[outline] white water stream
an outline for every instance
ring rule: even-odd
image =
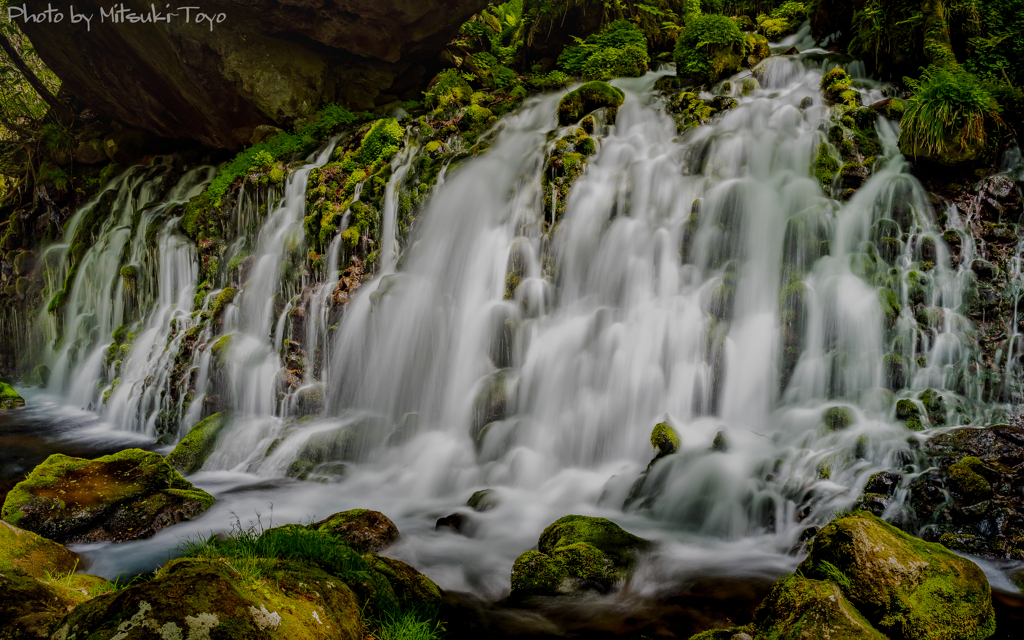
[[[88,549],[106,575],[146,565],[185,536],[227,528],[232,512],[244,520],[273,506],[274,522],[303,521],[355,506],[379,509],[397,521],[404,537],[389,553],[412,563],[446,587],[497,597],[507,590],[511,563],[551,521],[569,513],[605,515],[639,534],[667,542],[637,588],[656,589],[660,580],[688,572],[777,575],[797,562],[788,553],[804,529],[851,505],[872,472],[912,462],[911,434],[894,416],[895,399],[929,387],[959,391],[964,400],[981,400],[967,376],[969,323],[957,313],[966,274],[951,269],[929,200],[899,155],[892,123],[878,120],[883,152],[875,173],[846,204],[829,198],[810,171],[830,121],[819,90],[821,70],[793,56],[767,60],[761,85],[730,111],[680,137],[652,88],[659,74],[613,82],[627,93],[625,103],[569,197],[564,218],[551,236],[543,235],[542,180],[560,95],[539,96],[500,121],[490,150],[447,172],[401,257],[395,236],[398,194],[416,151],[397,158],[385,201],[380,272],[360,289],[335,330],[329,327],[331,291],[339,275],[339,242],[331,243],[324,283],[309,283],[288,268],[306,257],[302,231],[307,173],[329,161],[333,143],[290,177],[280,204],[258,222],[249,212],[238,229],[259,227],[247,280],[225,315],[221,335],[231,335],[225,389],[233,419],[196,482],[221,498],[210,514],[134,544]],[[81,406],[96,405],[111,331],[125,323],[117,274],[126,250],[134,262],[158,265],[154,295],[103,411],[115,427],[153,434],[161,411],[198,421],[210,378],[209,349],[198,349],[192,362],[197,386],[192,406],[168,407],[167,379],[183,336],[200,321],[190,315],[196,282],[196,251],[155,208],[130,234],[132,213],[151,200],[143,175],[128,174],[115,187],[132,200],[82,261],[67,307],[64,344],[55,350],[51,388]],[[324,412],[298,421],[294,396],[281,400],[284,338],[307,343],[304,388],[322,388]],[[634,485],[652,457],[650,430],[665,419],[680,432],[682,448],[655,466],[641,487]],[[433,531],[434,520],[458,510],[471,516],[468,536]],[[893,329],[887,330],[878,288],[895,290],[903,309]],[[829,407],[845,407],[855,419],[847,429],[830,431],[821,418]],[[493,488],[497,507],[478,514],[463,506],[472,493]],[[163,201],[182,201],[202,186],[199,174],[188,174]],[[923,295],[933,318],[922,331],[909,309],[914,295]],[[147,224],[162,224],[156,258],[143,258]],[[894,227],[897,244],[886,260],[875,245],[879,229]],[[287,316],[297,306],[305,309],[305,332],[289,335]],[[519,265],[523,276],[511,300],[505,297],[509,265]],[[290,480],[298,463],[322,483]],[[210,345],[218,337],[204,332],[197,344]],[[898,357],[903,381],[890,380]],[[711,449],[720,432],[728,446]]]

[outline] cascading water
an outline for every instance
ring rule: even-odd
[[[289,177],[282,203],[265,218],[239,211],[238,227],[254,239],[240,296],[224,312],[220,338],[206,326],[191,364],[198,380],[192,405],[176,408],[190,426],[201,417],[203,397],[219,374],[233,418],[197,481],[234,488],[248,477],[321,479],[329,485],[272,482],[265,491],[230,495],[206,519],[260,509],[274,501],[278,516],[294,522],[352,506],[383,509],[399,523],[404,538],[393,550],[445,586],[497,596],[507,589],[510,564],[549,522],[572,511],[610,516],[638,533],[665,541],[662,563],[688,572],[703,568],[694,551],[716,548],[715,564],[778,572],[794,565],[787,554],[806,528],[851,505],[872,472],[915,461],[905,425],[895,419],[896,399],[921,403],[910,390],[937,389],[952,400],[948,423],[969,422],[983,400],[970,370],[976,356],[960,308],[974,244],[961,242],[959,266],[953,269],[929,200],[896,148],[896,132],[884,118],[877,123],[882,149],[870,178],[844,203],[827,194],[809,172],[831,122],[820,93],[820,49],[812,55],[773,57],[755,72],[756,86],[732,79],[737,107],[680,137],[653,87],[662,73],[613,82],[627,94],[613,126],[598,125],[599,150],[570,192],[560,221],[545,217],[544,173],[552,150],[559,94],[535,98],[496,124],[490,150],[443,174],[403,254],[395,248],[398,196],[416,151],[412,142],[394,164],[387,190],[378,276],[363,285],[338,321],[332,298],[339,275],[340,241],[330,243],[323,284],[311,282],[294,267],[306,254],[301,228],[308,172],[328,161],[334,144]],[[168,370],[176,341],[190,330],[188,293],[195,287],[194,257],[176,238],[172,219],[161,234],[159,296],[109,398],[109,413],[122,426],[151,424],[162,380],[141,384],[143,372]],[[80,311],[67,315],[68,339],[58,358],[55,378],[62,382],[70,369],[99,371],[108,348],[101,339],[122,323]],[[497,507],[472,516],[472,536],[464,538],[433,532],[433,520],[463,507],[470,494],[493,488]],[[117,303],[124,295],[97,261],[120,250],[97,248],[80,263],[78,281]],[[682,434],[682,448],[643,472],[651,457],[650,432],[656,422],[668,421]],[[290,398],[281,391],[290,346],[302,347],[307,365]],[[94,402],[99,377],[95,374],[70,396]],[[311,411],[298,399],[303,391],[320,393],[322,411]],[[110,230],[103,247],[129,246]],[[293,313],[305,318],[302,332],[291,332]],[[164,533],[141,546],[167,547]],[[876,88],[863,90],[866,102],[882,97]],[[924,306],[924,319],[912,316],[912,303]],[[210,360],[222,344],[219,373]],[[181,525],[180,536],[208,525]],[[79,310],[86,289],[69,299]],[[843,424],[826,425],[829,411]],[[887,515],[899,517],[899,499]]]

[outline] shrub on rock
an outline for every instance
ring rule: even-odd
[[[696,84],[713,84],[721,79],[739,71],[744,54],[745,38],[734,20],[725,16],[710,14],[697,17],[685,26],[679,37],[675,46],[674,57],[677,67],[677,75],[688,77]]]
[[[72,542],[125,541],[150,537],[162,528],[196,517],[208,509],[215,501],[211,495],[195,488],[157,454],[137,449],[130,449],[92,460],[54,454],[34,469],[27,478],[10,491],[0,513],[6,522],[62,543]]]

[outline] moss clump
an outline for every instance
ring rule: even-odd
[[[472,88],[459,71],[455,69],[446,69],[439,73],[431,82],[425,95],[424,103],[427,107],[437,109],[445,109],[467,105],[473,92]]]
[[[830,192],[836,172],[840,171],[840,162],[836,157],[832,155],[832,151],[828,143],[823,142],[819,144],[817,155],[814,164],[814,174],[823,188],[827,193]]]
[[[657,424],[652,431],[651,436],[651,444],[655,449],[659,458],[677,452],[681,446],[681,438],[674,428],[668,422],[662,422]]]
[[[606,118],[609,123],[614,123],[618,109],[623,103],[625,96],[624,92],[603,82],[593,81],[585,84],[563,97],[558,106],[559,125],[566,126],[578,122],[586,115],[599,109],[605,109]]]
[[[771,56],[771,50],[766,36],[749,33],[744,35],[744,57],[741,65],[748,68],[756,67],[762,61]]]
[[[954,464],[949,467],[949,474],[951,482],[951,488],[961,499],[972,504],[990,498],[993,492],[991,485],[978,471],[982,468],[983,462],[977,457],[969,456]]]
[[[568,196],[574,183],[584,172],[589,157],[596,153],[597,147],[595,140],[586,132],[588,128],[593,132],[592,117],[588,116],[584,119],[584,125],[562,137],[555,144],[548,158],[547,166],[542,178],[544,193],[543,203],[546,223],[557,223],[563,217]],[[512,299],[525,272],[521,263],[515,268],[510,268],[506,278],[506,299]],[[589,119],[591,126],[585,126]]]
[[[823,75],[820,86],[827,103],[832,104],[844,103],[843,93],[849,91],[852,83],[852,79],[846,71],[837,67]]]
[[[616,568],[625,569],[631,567],[638,552],[651,547],[649,542],[626,531],[613,522],[603,518],[572,515],[561,518],[547,528],[539,538],[538,550],[551,556],[560,548],[582,542],[589,544],[606,554],[612,561]]]
[[[238,294],[238,290],[233,287],[226,287],[217,295],[210,307],[209,311],[210,317],[213,322],[217,322],[229,304],[233,303]]]
[[[200,470],[206,460],[215,448],[218,436],[226,424],[227,414],[222,412],[208,417],[192,428],[186,436],[166,458],[167,463],[182,473],[189,474]]]
[[[885,640],[886,636],[878,632],[844,596],[839,586],[828,582],[808,579],[797,575],[792,575],[776,583],[755,612],[753,625],[757,631],[754,637],[776,640],[797,640],[803,638],[833,638],[875,640]]]
[[[744,54],[745,38],[734,20],[725,16],[709,14],[697,17],[687,24],[681,33],[676,44],[674,54],[678,75],[691,78],[695,84],[713,84],[721,79],[739,71]]]
[[[897,401],[896,406],[896,418],[904,422],[909,429],[917,431],[923,429],[920,410],[918,406],[910,399],[902,399]]]
[[[539,552],[530,550],[520,555],[514,563],[511,575],[511,590],[513,595],[520,596],[545,595],[554,595],[568,589],[568,585],[562,586],[570,579],[564,566],[547,555]]]
[[[352,160],[361,166],[370,165],[377,162],[388,160],[397,153],[404,138],[404,129],[394,118],[387,118],[376,121],[364,137]]]
[[[712,116],[718,111],[693,92],[682,92],[675,98],[670,100],[667,106],[667,110],[673,117],[676,123],[677,131],[680,133],[697,126],[710,123]]]
[[[822,528],[810,544],[808,556],[797,571],[809,578],[833,579],[837,573],[843,576],[840,587],[844,596],[878,629],[890,637],[919,638],[925,640],[983,640],[995,631],[995,620],[990,588],[985,575],[977,565],[948,551],[942,546],[913,538],[871,514],[859,512],[835,520]]]
[[[132,540],[149,537],[165,526],[195,517],[209,508],[214,501],[212,496],[195,488],[157,454],[137,449],[129,449],[112,455],[90,460],[55,454],[50,456],[9,492],[0,513],[6,522],[59,542],[79,542]]]
[[[6,410],[21,407],[25,405],[25,401],[10,384],[0,382],[0,410]]]
[[[803,3],[789,1],[774,9],[768,14],[759,14],[756,20],[758,31],[764,35],[768,40],[777,41],[795,32],[803,21],[807,18],[807,11]]]
[[[823,414],[822,419],[827,428],[833,431],[839,431],[845,429],[855,422],[855,417],[848,407],[829,407]]]

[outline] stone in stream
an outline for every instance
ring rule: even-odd
[[[639,553],[652,547],[652,543],[627,532],[616,524],[604,518],[570,515],[559,519],[544,530],[538,542],[538,550],[524,552],[515,562],[511,575],[512,597],[517,598],[540,595],[559,595],[591,590],[607,592],[620,580],[626,578],[634,565]]]
[[[399,533],[397,526],[386,516],[380,512],[364,509],[354,509],[334,514],[324,520],[309,525],[309,529],[336,536],[347,542],[354,548],[363,553],[369,552],[376,553],[391,545],[398,539]]]
[[[195,488],[157,454],[137,449],[131,449],[92,460],[70,457],[60,454],[51,455],[8,493],[1,514],[6,522],[59,542],[117,542],[149,538],[161,529],[202,514],[213,504],[214,498],[206,492]]]
[[[208,417],[193,427],[185,437],[166,458],[166,462],[183,474],[190,474],[199,471],[216,446],[217,439],[226,424],[227,414],[222,412]]]

